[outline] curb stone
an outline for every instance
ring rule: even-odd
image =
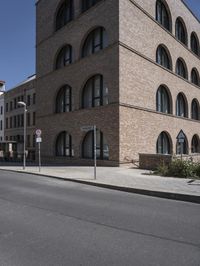
[[[114,185],[101,183],[96,182],[92,181],[88,181],[77,179],[67,178],[38,173],[26,172],[25,172],[21,170],[1,169],[0,167],[0,170],[10,172],[20,173],[32,175],[42,176],[50,178],[58,179],[59,180],[72,182],[82,184],[93,186],[110,189],[125,192],[143,195],[148,196],[156,197],[174,200],[181,201],[196,203],[200,204],[200,196],[185,194],[170,192],[158,191],[142,189]]]

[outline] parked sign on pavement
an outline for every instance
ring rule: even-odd
[[[40,137],[42,133],[43,132],[39,129],[37,129],[36,132],[35,132],[37,137]]]

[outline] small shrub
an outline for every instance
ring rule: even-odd
[[[177,160],[174,160],[167,166],[163,164],[159,166],[155,172],[155,174],[158,174],[164,176],[180,177],[185,178],[198,177],[196,176],[200,177],[200,164],[197,164],[190,161],[183,161],[179,159],[175,159]]]

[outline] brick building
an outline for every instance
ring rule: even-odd
[[[27,107],[27,128],[26,145],[26,149],[28,152],[27,156],[29,160],[35,160],[35,134],[36,126],[35,128],[36,122],[36,104],[35,81],[35,75],[30,77],[26,80],[10,90],[5,92],[4,97],[4,119],[5,127],[4,131],[6,143],[17,144],[10,148],[11,157],[16,158],[22,158],[23,154],[24,128],[24,110],[23,106],[19,106],[18,102],[22,101],[26,103]]]
[[[39,0],[36,5],[37,23],[36,35],[37,113],[37,127],[42,129],[43,134],[42,153],[43,160],[64,163],[90,163],[93,156],[93,132],[81,132],[80,127],[87,125],[97,125],[97,155],[100,163],[106,165],[117,165],[130,162],[138,159],[139,153],[156,154],[180,154],[180,146],[176,138],[181,129],[186,136],[183,145],[183,154],[199,154],[200,116],[199,102],[200,98],[200,86],[199,73],[200,69],[199,50],[200,27],[199,22],[196,18],[181,0],[81,0]]]

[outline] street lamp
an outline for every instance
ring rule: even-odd
[[[19,105],[24,107],[24,145],[23,160],[23,168],[25,171],[26,163],[26,111],[27,113],[26,103],[21,101],[19,101],[18,104]]]

